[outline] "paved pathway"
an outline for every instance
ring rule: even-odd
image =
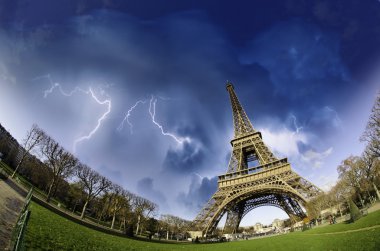
[[[24,198],[8,185],[4,180],[0,179],[0,250],[8,250],[9,244],[13,228],[18,218],[19,213],[23,205]]]

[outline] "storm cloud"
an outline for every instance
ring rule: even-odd
[[[179,202],[185,205],[186,210],[191,213],[194,214],[193,212],[197,212],[201,210],[205,204],[217,190],[217,183],[218,177],[209,178],[205,177],[201,178],[197,175],[193,175],[188,191],[180,193],[177,198]]]
[[[228,7],[220,2],[221,12],[216,13],[210,4],[197,4],[189,5],[175,1],[169,6],[163,6],[155,1],[149,2],[150,9],[129,5],[127,1],[73,1],[53,7],[48,1],[40,0],[32,5],[27,1],[6,1],[0,12],[0,19],[3,25],[0,30],[0,122],[20,141],[31,125],[36,123],[65,147],[72,151],[75,140],[90,133],[107,110],[106,100],[110,101],[110,110],[94,134],[78,144],[75,153],[79,159],[120,185],[159,204],[162,213],[175,213],[181,216],[195,215],[217,188],[217,175],[223,174],[227,169],[230,144],[233,134],[231,110],[225,84],[228,79],[235,84],[235,90],[254,126],[263,132],[264,140],[279,157],[289,157],[297,171],[306,176],[329,175],[335,170],[335,164],[348,152],[338,151],[345,144],[353,144],[361,132],[359,126],[354,130],[345,126],[352,116],[363,122],[366,115],[350,107],[359,107],[365,111],[370,103],[363,104],[363,97],[368,98],[377,88],[361,80],[351,51],[357,51],[357,58],[363,57],[353,41],[364,40],[361,34],[373,34],[373,29],[366,27],[361,33],[353,28],[350,33],[345,21],[354,14],[340,10],[345,14],[332,24],[337,13],[322,10],[333,10],[333,6],[306,8],[304,4],[294,5],[282,2],[274,8],[265,4],[260,8],[236,6]],[[44,93],[57,83],[67,94],[79,88],[87,91],[65,96],[57,88],[44,98]],[[246,13],[250,20],[242,22],[242,17],[231,18],[230,12]],[[355,16],[358,25],[368,23],[367,18]],[[156,100],[154,121],[152,115],[152,100]],[[87,92],[91,88],[99,103]],[[128,122],[119,127],[128,114]],[[176,142],[175,137],[184,139],[182,143]],[[378,48],[372,45],[373,55]],[[350,129],[350,138],[344,135]],[[362,93],[354,98],[352,93]],[[372,17],[378,21],[377,14]]]

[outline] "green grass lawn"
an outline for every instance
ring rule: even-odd
[[[32,212],[25,238],[25,245],[28,250],[160,250],[164,251],[177,250],[202,250],[206,251],[211,250],[217,251],[224,250],[248,250],[360,250],[380,250],[380,227],[372,229],[355,232],[339,233],[339,232],[363,228],[380,224],[380,211],[374,212],[352,224],[347,224],[343,223],[310,230],[303,232],[292,233],[284,235],[252,240],[212,244],[173,244],[148,242],[113,236],[93,230],[72,222],[34,203],[32,203],[30,208]]]
[[[354,223],[343,223],[331,225],[325,227],[321,227],[312,229],[305,232],[304,233],[310,234],[331,233],[345,231],[354,230],[373,226],[380,225],[380,211],[376,211],[372,213],[371,213],[366,216],[363,217],[359,220]]]

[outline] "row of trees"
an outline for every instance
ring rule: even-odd
[[[95,219],[99,222],[109,222],[111,228],[115,228],[117,225],[126,232],[131,235],[135,232],[139,234],[149,228],[156,231],[155,221],[153,218],[156,214],[158,207],[156,204],[146,199],[131,193],[120,186],[112,182],[85,164],[81,163],[76,157],[66,150],[57,142],[36,125],[33,125],[27,134],[21,146],[0,124],[0,152],[2,153],[4,161],[10,166],[14,168],[13,177],[18,173],[28,180],[30,183],[46,193],[46,201],[48,202],[53,198],[57,199],[63,203],[66,207],[74,212],[79,208],[81,212],[80,217],[82,218],[87,217]],[[35,157],[32,153],[39,157]]]
[[[379,186],[380,184],[380,92],[376,98],[375,103],[373,107],[365,130],[360,140],[366,144],[365,148],[361,156],[350,156],[344,160],[342,162],[337,168],[339,179],[334,187],[328,192],[321,195],[309,202],[308,209],[308,213],[311,218],[317,218],[322,210],[336,205],[341,215],[345,209],[341,207],[345,206],[348,208],[356,207],[350,202],[354,202],[357,206],[364,208],[365,204],[372,203],[377,200],[380,200]]]
[[[166,239],[174,239],[178,240],[184,238],[186,234],[186,230],[187,230],[191,223],[191,221],[188,221],[176,216],[175,216],[168,214],[164,214],[166,215],[161,215],[159,223],[159,235],[165,237],[165,232],[166,234]]]

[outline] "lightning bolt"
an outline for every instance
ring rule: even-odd
[[[338,127],[341,126],[342,122],[337,112],[337,111],[332,108],[328,106],[326,106],[323,108],[330,112],[334,113],[335,117],[333,121],[334,125],[334,126]]]
[[[292,114],[291,113],[292,120],[293,118],[293,123],[296,130],[296,133],[300,133],[298,132],[304,128],[302,126],[300,127],[297,126],[297,121],[296,117]]]
[[[93,136],[91,135],[95,134],[98,129],[101,125],[102,121],[105,120],[106,116],[111,112],[112,104],[111,105],[111,100],[107,99],[103,101],[100,101],[95,95],[91,88],[89,88],[89,92],[90,92],[92,97],[98,104],[103,105],[107,105],[107,111],[98,119],[96,127],[87,135],[79,138],[74,141],[73,150],[75,154],[76,150],[76,145],[80,142],[84,140],[88,140]]]
[[[200,174],[196,172],[192,172],[193,174],[197,176],[202,180],[204,177],[200,175]]]
[[[163,126],[158,123],[155,119],[156,108],[157,98],[154,98],[154,96],[152,96],[149,103],[149,113],[151,117],[152,121],[161,131],[162,135],[171,137],[173,139],[179,144],[181,144],[185,142],[190,142],[190,139],[187,137],[184,138],[175,136],[175,135],[164,131]]]
[[[79,92],[87,95],[91,95],[92,99],[99,104],[107,106],[107,109],[97,121],[97,123],[94,129],[90,131],[87,135],[81,137],[75,140],[73,144],[73,150],[74,154],[76,152],[77,144],[82,141],[84,140],[88,140],[94,135],[101,125],[102,123],[110,112],[111,112],[112,104],[110,99],[100,100],[95,94],[91,87],[87,90],[82,89],[78,87],[75,87],[72,91],[68,92],[65,92],[59,83],[55,83],[51,80],[50,75],[47,75],[42,77],[48,78],[52,86],[48,89],[44,91],[44,98],[47,98],[49,94],[50,94],[56,89],[58,89],[60,93],[64,96],[70,97],[74,94]],[[101,90],[101,93],[104,94],[104,90]]]
[[[149,103],[149,107],[148,111],[151,117],[152,121],[160,130],[162,135],[171,137],[173,139],[179,144],[181,144],[185,142],[190,142],[190,138],[188,137],[182,138],[184,137],[179,137],[171,133],[167,132],[165,132],[162,125],[157,122],[155,118],[156,112],[156,108],[157,98],[156,98],[152,95],[150,100]],[[136,107],[141,104],[141,105],[146,103],[148,101],[146,100],[138,100],[127,112],[124,118],[116,130],[121,131],[123,128],[126,121],[130,127],[130,131],[132,135],[133,133],[133,125],[130,121],[129,118]],[[169,98],[159,97],[157,97],[163,100],[169,100]]]
[[[129,118],[134,109],[140,104],[145,104],[146,102],[146,100],[138,100],[127,112],[123,120],[120,124],[117,130],[120,131],[123,129],[125,121],[127,122],[130,128],[130,131],[132,135],[133,133],[133,125],[129,120]]]
[[[77,87],[75,87],[75,89],[68,93],[64,91],[59,83],[53,83],[53,82],[49,73],[46,75],[40,76],[33,79],[33,81],[44,78],[48,79],[51,85],[52,86],[48,89],[44,91],[44,98],[48,98],[46,97],[51,94],[54,90],[54,89],[58,88],[61,94],[65,96],[71,96],[75,93],[78,92],[82,92],[86,94],[88,94],[88,92],[81,89]]]
[[[58,89],[62,95],[69,97],[73,95],[73,94],[77,92],[81,92],[87,94],[89,94],[89,91],[86,91],[77,87],[75,89],[68,93],[64,91],[59,83],[54,83],[50,89],[44,91],[44,98],[45,98],[54,91],[54,89],[58,88]]]

